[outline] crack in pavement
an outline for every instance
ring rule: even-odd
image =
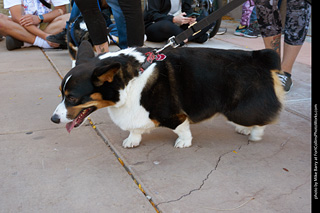
[[[225,155],[233,152],[233,150],[231,151],[229,151],[219,156],[219,157],[216,163],[214,168],[211,170],[210,171],[202,181],[202,182],[199,187],[191,190],[188,193],[184,194],[181,196],[179,198],[167,201],[156,204],[156,208],[157,207],[162,204],[166,204],[179,201],[186,197],[190,195],[194,192],[199,191],[201,190],[205,183],[209,178],[212,173],[217,170],[218,167],[222,157]],[[242,145],[238,148],[238,150],[240,149]]]

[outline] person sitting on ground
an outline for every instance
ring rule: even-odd
[[[198,14],[193,15],[192,0],[148,0],[144,13],[145,28],[145,32],[147,36],[147,40],[155,42],[160,42],[168,40],[169,37],[175,36],[179,34],[185,30],[191,25],[205,17],[205,11],[203,11]],[[185,41],[191,41],[199,43],[203,43],[207,41],[209,37],[207,31],[214,25],[212,24],[204,29],[199,33],[189,38]]]
[[[4,0],[4,8],[11,10],[10,11],[11,17],[1,14],[0,15],[0,34],[6,36],[6,46],[8,50],[12,50],[20,48],[24,46],[37,46],[43,48],[58,48],[60,44],[53,43],[46,40],[46,37],[52,34],[56,34],[62,31],[70,14],[66,14],[66,5],[69,5],[69,0],[22,0]],[[55,8],[51,10],[51,2]]]

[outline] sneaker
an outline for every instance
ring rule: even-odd
[[[251,28],[255,35],[259,36],[257,37],[261,36],[261,35],[258,22],[256,21],[254,21],[254,22],[250,24],[249,28]]]
[[[67,34],[67,31],[65,27],[63,30],[63,31],[55,35],[51,35],[46,37],[46,41],[47,40],[54,43],[60,44],[60,46],[59,47],[63,49],[67,49],[67,41],[66,43],[67,37],[66,38]]]
[[[292,75],[286,72],[283,73],[285,74],[278,74],[278,76],[281,82],[285,92],[288,93],[290,90],[293,84],[292,81],[291,76]]]
[[[10,36],[6,36],[6,46],[7,50],[10,50],[8,51],[21,48],[24,44],[25,43],[21,41],[14,38]]]
[[[257,38],[258,36],[253,30],[252,28],[240,25],[236,28],[236,29],[234,33],[234,35],[247,37],[250,38]]]
[[[221,27],[217,30],[219,31],[215,34],[220,35],[222,35],[226,33],[227,32],[227,28],[221,28]]]

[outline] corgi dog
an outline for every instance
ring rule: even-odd
[[[272,50],[245,51],[241,50],[229,50],[206,48],[176,48],[166,49],[160,54],[156,54],[149,48],[130,48],[114,52],[105,53],[95,57],[89,42],[85,41],[80,44],[75,67],[68,72],[61,83],[62,102],[58,105],[51,118],[54,123],[66,123],[66,127],[69,132],[74,128],[79,127],[91,113],[101,108],[107,107],[111,120],[123,130],[130,131],[129,137],[123,141],[123,147],[128,148],[139,146],[141,139],[141,135],[157,127],[166,127],[171,129],[179,136],[173,147],[179,148],[190,147],[192,143],[192,135],[190,129],[190,124],[195,124],[210,118],[217,114],[222,114],[236,126],[236,132],[247,135],[250,141],[258,141],[262,139],[266,125],[274,123],[277,119],[282,108],[283,103],[284,91],[277,74],[281,71],[279,54]]]

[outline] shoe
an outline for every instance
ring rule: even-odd
[[[254,21],[254,22],[250,24],[249,28],[253,31],[255,35],[259,36],[257,37],[261,36],[261,35],[258,22],[256,21]]]
[[[46,37],[46,41],[47,40],[51,42],[60,44],[59,48],[66,49],[67,47],[67,41],[66,43],[67,37],[66,38],[67,34],[67,31],[65,27],[63,30],[63,31],[55,35],[51,35]]]
[[[204,43],[209,39],[210,35],[209,33],[206,33],[202,35],[195,39],[192,39],[191,41],[202,44],[203,43]]]
[[[285,92],[288,93],[290,90],[293,84],[292,81],[291,76],[292,75],[286,72],[283,73],[285,74],[278,74],[278,76],[281,82]]]
[[[227,28],[221,28],[221,27],[217,30],[219,31],[215,34],[220,35],[222,35],[226,33],[227,32]]]
[[[21,41],[14,38],[10,36],[6,36],[6,46],[7,50],[10,50],[8,51],[21,48],[24,44],[25,43]]]
[[[234,35],[247,37],[250,38],[257,38],[258,36],[253,30],[252,28],[240,25],[240,26],[237,27],[234,33]]]

